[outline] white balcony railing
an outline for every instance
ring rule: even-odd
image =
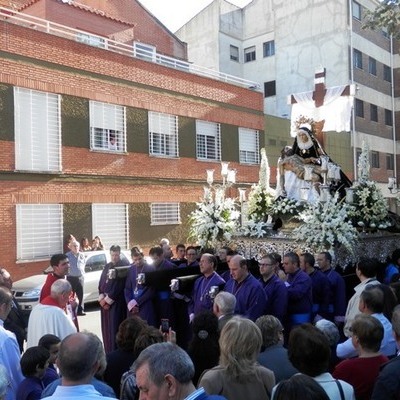
[[[259,84],[255,82],[207,68],[192,64],[188,62],[163,55],[143,48],[135,48],[135,45],[130,45],[90,33],[72,28],[23,13],[18,12],[4,7],[0,7],[0,20],[26,27],[32,29],[83,43],[117,53],[151,62],[190,73],[259,91],[261,90]]]

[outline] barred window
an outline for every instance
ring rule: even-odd
[[[240,163],[251,164],[259,164],[259,132],[256,130],[244,128],[239,128],[239,149]]]
[[[126,152],[126,112],[125,107],[122,106],[94,101],[90,101],[90,144],[92,150],[101,150],[115,152]]]
[[[180,211],[180,203],[151,203],[151,225],[162,225],[181,224]]]
[[[149,147],[150,145],[149,153],[153,155],[171,157],[178,157],[178,116],[154,112],[149,112],[148,116],[149,122]]]
[[[220,161],[221,159],[220,127],[221,124],[204,121],[196,121],[196,155],[197,159],[202,160],[211,160]]]

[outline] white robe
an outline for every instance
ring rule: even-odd
[[[27,342],[27,348],[38,345],[39,339],[46,334],[54,334],[62,340],[71,333],[75,333],[77,330],[71,318],[59,307],[50,305],[44,305],[39,303],[38,305],[34,306],[31,312],[28,323]]]

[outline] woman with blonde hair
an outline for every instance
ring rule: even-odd
[[[208,394],[216,394],[224,396],[229,400],[270,400],[272,388],[275,384],[275,380],[274,373],[270,370],[257,364],[257,360],[262,344],[262,335],[260,329],[251,320],[240,317],[233,317],[226,324],[222,330],[219,341],[220,347],[220,356],[219,365],[209,370],[204,372],[199,381],[198,387],[203,387]]]

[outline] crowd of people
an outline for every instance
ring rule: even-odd
[[[124,400],[145,399],[295,399],[308,396],[312,399],[396,399],[400,397],[400,308],[398,295],[400,250],[393,252],[387,266],[381,270],[378,260],[362,258],[357,262],[355,272],[359,282],[355,287],[351,298],[347,299],[345,282],[341,274],[332,267],[332,255],[327,251],[316,254],[288,252],[282,257],[277,253],[264,254],[258,259],[256,269],[241,255],[226,247],[216,251],[178,244],[175,249],[175,258],[167,239],[149,250],[149,262],[138,245],[131,249],[132,265],[124,265],[118,244],[110,248],[111,260],[104,268],[98,285],[102,340],[88,332],[79,332],[79,318],[85,315],[82,304],[84,259],[81,244],[72,238],[68,244],[69,251],[65,254],[54,254],[50,261],[53,271],[48,275],[41,292],[39,304],[32,309],[27,325],[18,315],[18,305],[12,295],[12,278],[4,268],[0,269],[0,367],[0,397],[9,400],[61,399],[106,397]]]

